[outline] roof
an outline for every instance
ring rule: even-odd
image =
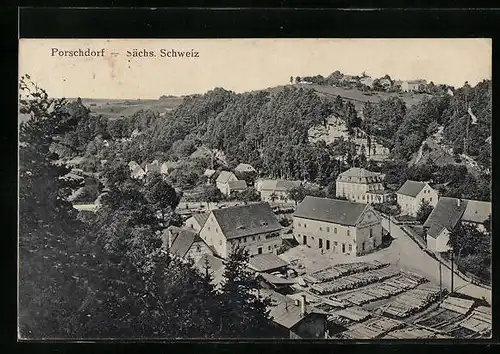
[[[235,171],[242,172],[254,172],[256,171],[253,166],[249,165],[251,164],[240,163],[237,167],[236,165]]]
[[[270,312],[270,316],[274,322],[286,328],[291,329],[303,319],[312,313],[323,315],[326,317],[327,313],[325,312],[310,306],[306,306],[306,316],[301,316],[301,305],[296,305],[296,302],[284,295],[278,293],[272,290],[264,289],[259,290],[263,296],[271,299],[272,303],[268,308]]]
[[[193,232],[189,230],[181,229],[180,230],[177,235],[174,239],[170,248],[170,252],[180,257],[185,257],[191,246],[196,242],[203,242],[203,241],[196,232]]]
[[[302,183],[299,181],[277,180],[262,180],[260,183],[260,190],[282,191],[287,191],[293,188],[299,187]]]
[[[258,203],[254,204],[211,210],[221,228],[222,232],[227,239],[231,239],[268,232],[278,231],[282,229],[282,228],[268,203]]]
[[[409,84],[425,84],[426,82],[426,80],[422,79],[417,79],[413,80],[407,80],[406,82]]]
[[[223,183],[227,183],[231,176],[235,176],[234,175],[232,172],[226,171],[221,171],[218,177],[217,176],[216,182]]]
[[[353,226],[357,224],[358,220],[368,206],[368,204],[358,203],[342,200],[306,196],[298,206],[293,216],[298,217],[329,222],[339,224]]]
[[[259,276],[260,276],[267,282],[274,285],[293,285],[295,282],[291,280],[272,275],[273,274],[264,273],[260,273]]]
[[[139,165],[138,165],[134,168],[133,168],[132,172],[132,176],[138,176],[142,174],[142,175],[146,173],[145,172],[141,166]]]
[[[363,168],[354,167],[340,174],[339,175],[339,176],[350,177],[364,177],[362,178],[380,176],[381,174],[379,173],[370,171]]]
[[[396,193],[413,197],[416,197],[425,186],[426,182],[407,180],[400,188]]]
[[[130,161],[128,164],[129,168],[133,169],[134,168],[140,165],[135,161]]]
[[[207,213],[195,213],[197,214],[193,214],[192,216],[198,223],[201,227],[203,227],[205,223],[208,218],[209,214]]]
[[[151,163],[146,165],[146,168],[148,172],[159,172],[160,170],[160,166],[159,168],[158,164]]]
[[[472,200],[463,200],[466,204],[466,208],[461,220],[468,222],[483,223],[491,214],[491,202],[480,201]]]
[[[229,188],[232,189],[246,189],[247,187],[246,181],[244,180],[238,180],[236,181],[229,181],[228,184]]]
[[[261,272],[269,271],[274,270],[278,268],[284,267],[288,265],[288,263],[276,255],[272,253],[263,253],[265,254],[260,254],[249,257],[249,266],[255,270]]]
[[[466,202],[461,202],[458,206],[460,199],[447,197],[441,197],[425,222],[423,226],[429,228],[427,231],[427,235],[433,238],[436,238],[445,227],[449,232],[454,228],[462,216],[466,208]]]
[[[212,177],[215,173],[216,171],[212,169],[206,169],[204,173],[204,176],[208,177]]]

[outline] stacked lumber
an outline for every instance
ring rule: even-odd
[[[397,296],[394,300],[383,309],[384,313],[400,318],[404,318],[419,312],[438,300],[441,292],[439,287],[429,284],[423,284],[416,288],[412,289],[407,292]]]
[[[346,318],[355,322],[361,322],[369,318],[371,315],[370,313],[360,308],[356,307],[351,307],[342,310],[336,311],[331,315],[334,317],[341,317]]]
[[[388,267],[355,274],[339,278],[335,280],[319,284],[315,284],[311,286],[311,291],[316,294],[325,295],[358,288],[393,277],[400,274],[400,270],[392,267]]]
[[[371,339],[380,338],[389,332],[405,326],[404,323],[396,320],[383,317],[375,318],[354,326],[350,329],[337,335],[337,338],[348,339]]]
[[[491,314],[491,308],[482,306],[477,308],[468,316],[460,323],[460,326],[476,333],[482,334],[486,334],[491,332],[492,319]]]
[[[389,263],[384,263],[376,261],[371,262],[357,262],[342,264],[334,265],[311,273],[308,277],[311,283],[326,282],[330,281],[346,276],[350,275],[371,270],[379,269],[385,267],[389,265]]]
[[[447,297],[440,305],[441,308],[447,309],[451,311],[457,312],[463,315],[469,312],[473,305],[474,305],[474,301],[472,300],[468,300],[455,297]]]
[[[436,333],[423,328],[413,327],[410,326],[405,328],[396,330],[387,334],[383,339],[431,339],[444,338],[447,336],[440,335]]]

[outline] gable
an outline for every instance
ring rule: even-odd
[[[375,225],[380,224],[381,220],[380,216],[372,209],[368,207],[367,207],[363,213],[360,216],[357,222],[357,226],[359,227],[363,227],[371,225]]]

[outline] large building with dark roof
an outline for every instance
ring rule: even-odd
[[[446,197],[441,197],[433,210],[423,225],[426,232],[426,241],[428,249],[435,252],[447,252],[449,249],[448,242],[450,233],[459,222],[475,225],[480,231],[484,231],[484,222],[491,214],[491,203],[487,202]]]
[[[371,251],[382,244],[382,232],[381,219],[377,212],[368,204],[358,203],[342,200],[307,196],[298,206],[293,216],[293,223],[294,237],[299,243],[328,252],[344,254],[359,255]]]
[[[234,246],[244,247],[252,255],[267,253],[275,253],[281,244],[280,232],[282,228],[268,203],[253,204],[212,210],[200,232],[200,236],[208,245],[213,246],[219,257],[226,258]]]
[[[396,193],[397,198],[397,202],[400,206],[402,212],[415,217],[423,201],[427,201],[434,208],[438,202],[439,196],[437,191],[435,190],[426,182],[407,180]]]

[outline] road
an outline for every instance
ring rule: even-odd
[[[391,222],[391,234],[394,239],[389,247],[374,253],[366,255],[366,259],[381,259],[398,265],[407,270],[420,274],[436,284],[439,284],[439,262],[426,253],[422,251],[414,241],[397,225]],[[483,298],[491,305],[491,290],[477,286],[466,281],[454,274],[454,291],[460,293],[468,295],[479,299]],[[442,281],[443,286],[450,290],[451,288],[451,270],[444,265],[441,267]],[[389,226],[387,220],[383,219],[382,224],[383,228],[387,230]]]

